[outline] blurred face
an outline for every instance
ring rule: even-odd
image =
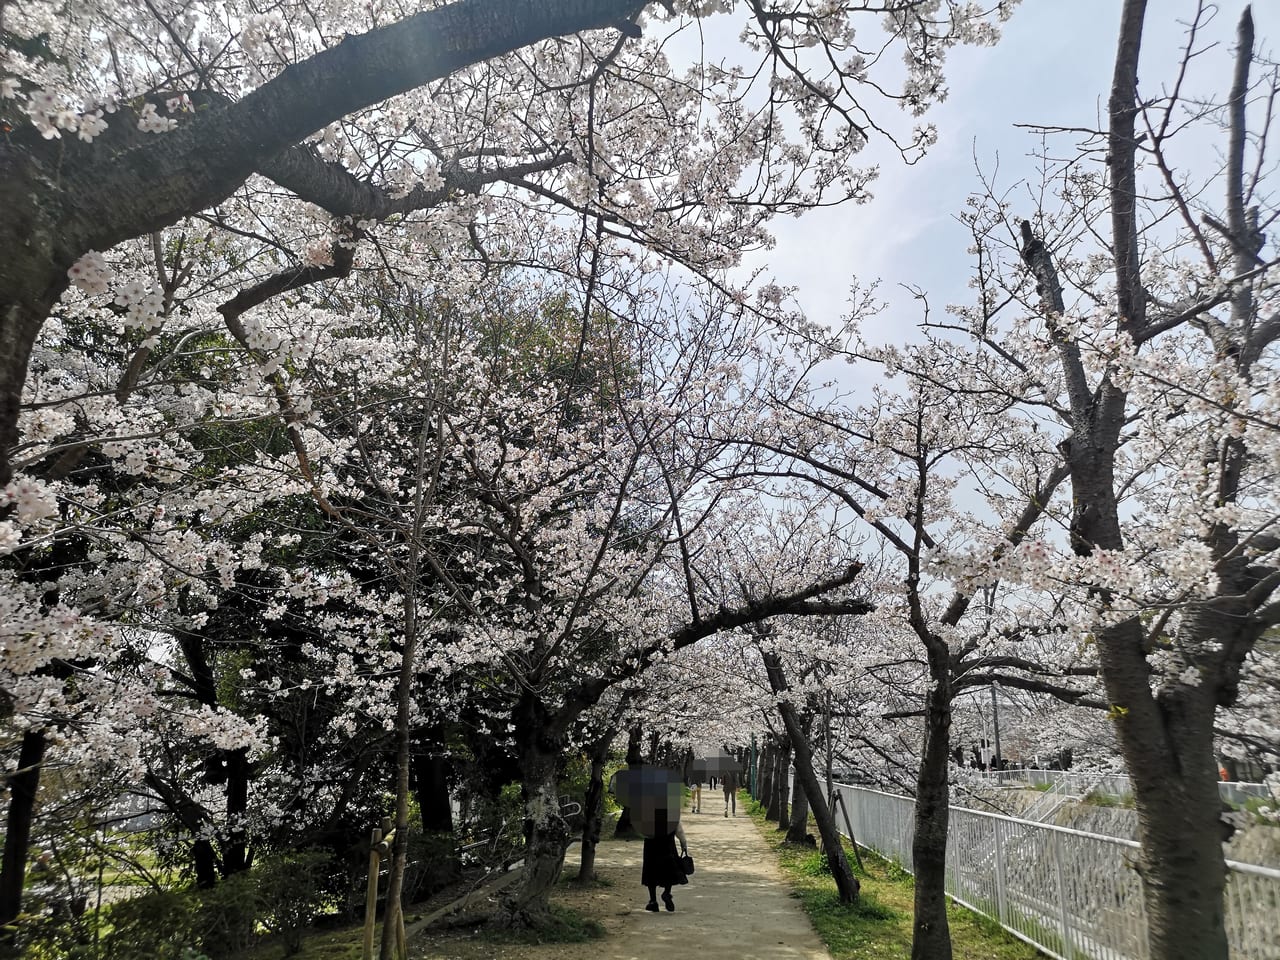
[[[637,765],[618,772],[616,780],[615,793],[619,803],[629,807],[636,830],[644,837],[655,838],[673,834],[678,824],[682,803],[682,782],[677,772],[648,765]]]

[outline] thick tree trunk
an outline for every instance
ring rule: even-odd
[[[786,838],[787,842],[803,844],[808,836],[807,828],[810,810],[801,777],[798,772],[800,751],[798,746],[795,751],[797,756],[796,764],[797,772],[792,789],[791,810]]]
[[[775,763],[774,758],[776,750],[772,736],[766,742],[760,752],[758,764],[757,802],[764,806],[766,819],[777,819],[770,816],[770,806],[774,794],[773,783],[775,771]]]
[[[1115,704],[1115,729],[1134,790],[1141,846],[1138,869],[1143,882],[1151,955],[1166,960],[1224,960],[1228,955],[1223,896],[1226,871],[1223,853],[1213,731],[1217,691],[1206,685],[1170,684],[1153,694],[1143,626],[1137,618],[1097,632],[1098,656],[1109,703]],[[1077,501],[1090,507],[1077,510],[1071,527],[1075,552],[1086,556],[1096,548],[1122,550],[1123,544],[1111,459],[1096,457],[1090,447],[1072,453],[1072,478]],[[1103,387],[1094,441],[1114,451],[1120,429],[1123,394],[1113,386]],[[1225,640],[1230,631],[1212,631],[1201,639]],[[1192,631],[1190,615],[1182,629]]]
[[[1136,626],[1122,625],[1098,637],[1109,699],[1127,706],[1115,724],[1133,787],[1141,847],[1137,869],[1143,884],[1151,956],[1167,960],[1225,960],[1228,954],[1223,901],[1226,873],[1222,844],[1221,804],[1213,745],[1214,704],[1211,692],[1201,687],[1174,686],[1153,697],[1144,677],[1141,686],[1126,683],[1125,659],[1140,662],[1142,630]]]
[[[602,825],[603,799],[603,777],[604,761],[592,758],[590,779],[584,801],[584,819],[581,837],[581,858],[577,880],[582,883],[592,882],[595,878],[594,864]]]
[[[860,883],[852,874],[831,808],[826,805],[822,788],[815,771],[812,752],[803,727],[795,713],[794,707],[789,701],[781,701],[778,706],[780,716],[792,742],[796,761],[796,777],[816,821],[841,903],[854,903],[859,895]],[[775,693],[781,693],[789,689],[779,659],[775,654],[764,654],[764,660],[771,687]]]
[[[196,879],[196,884],[199,889],[211,889],[217,886],[221,874],[218,858],[212,842],[206,838],[199,838],[192,843],[192,864]]]
[[[247,749],[241,749],[222,752],[227,776],[226,791],[226,808],[229,821],[232,825],[226,842],[222,844],[222,875],[226,877],[246,870],[250,866],[249,843],[242,821],[248,809],[250,771]]]
[[[3,859],[0,869],[0,931],[0,955],[16,956],[15,947],[8,933],[10,926],[20,914],[25,880],[27,855],[34,818],[35,803],[40,781],[41,766],[47,746],[47,739],[42,731],[28,730],[23,736],[18,759],[18,771],[9,779],[10,801],[7,815]]]
[[[642,761],[641,747],[642,743],[642,729],[638,726],[632,728],[629,732],[626,756],[626,762],[630,767],[638,766]],[[630,839],[636,836],[632,821],[630,807],[623,805],[614,832],[614,839]]]
[[[450,784],[447,758],[441,752],[441,744],[437,738],[430,738],[419,744],[420,752],[411,757],[411,772],[415,797],[419,807],[424,832],[452,832],[454,828],[450,792]]]
[[[17,422],[31,351],[42,325],[69,282],[64,270],[71,264],[56,264],[61,239],[56,226],[50,222],[48,211],[30,203],[37,194],[44,175],[31,163],[4,163],[0,153],[0,202],[4,202],[6,224],[0,228],[0,489],[13,478],[8,454],[18,443]],[[0,510],[1,521],[8,510]],[[14,227],[12,235],[5,227]]]
[[[933,677],[926,704],[923,754],[918,772],[912,855],[912,868],[915,876],[912,960],[951,960],[952,948],[946,910],[945,878],[946,874],[946,850],[949,820],[949,793],[948,762],[950,746],[951,690],[947,652],[944,645],[940,650],[930,650],[930,664]]]
[[[788,813],[789,805],[790,775],[792,748],[791,737],[785,737],[776,761],[775,784],[776,797],[775,802],[777,813],[778,829],[783,832],[788,828],[789,822]]]
[[[411,756],[411,774],[414,792],[419,808],[424,834],[432,839],[431,859],[427,866],[429,878],[424,893],[433,892],[455,881],[461,875],[461,864],[455,836],[450,791],[449,766],[444,750],[441,732],[433,728],[418,744],[419,749]]]
[[[497,927],[503,929],[537,929],[550,924],[549,895],[561,874],[571,833],[569,826],[561,814],[557,786],[557,766],[561,755],[551,744],[539,736],[538,742],[526,748],[521,758],[522,792],[525,804],[525,857],[522,877],[500,904],[491,921]]]
[[[583,803],[583,824],[581,838],[581,855],[579,872],[577,878],[579,882],[586,883],[595,880],[594,862],[602,828],[604,788],[603,776],[608,757],[609,747],[617,735],[617,728],[611,728],[593,743],[589,754],[590,766],[589,780]]]
[[[1141,845],[1138,869],[1143,881],[1151,956],[1171,960],[1227,960],[1228,950],[1224,912],[1225,866],[1222,845],[1221,803],[1212,748],[1212,708],[1198,716],[1171,718],[1169,738],[1180,745],[1181,776],[1133,779]]]

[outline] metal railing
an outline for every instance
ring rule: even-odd
[[[1140,845],[1132,841],[952,806],[948,836],[946,893],[965,906],[999,921],[1010,932],[1059,960],[1150,960],[1141,882],[1133,866]],[[1233,960],[1278,960],[1280,949],[1280,870],[1227,860],[1226,924]],[[858,843],[910,869],[915,804],[911,798],[836,783]]]
[[[1033,803],[1021,812],[1021,819],[1047,823],[1066,803],[1081,799],[1091,790],[1097,789],[1102,778],[1098,775],[1087,780],[1062,778],[1053,783],[1037,797]]]

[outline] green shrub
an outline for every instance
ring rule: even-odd
[[[239,956],[254,946],[262,928],[278,934],[288,956],[300,950],[302,932],[311,925],[329,897],[331,859],[327,851],[308,851],[265,856],[248,872],[236,874],[209,890],[185,889],[158,891],[124,900],[70,921],[34,917],[24,927],[25,955],[37,960],[172,960],[220,960]]]
[[[426,832],[410,832],[408,858],[409,863],[404,882],[406,902],[415,903],[430,896],[457,880],[460,875],[460,863],[456,838],[452,833],[440,831]]]
[[[258,917],[265,926],[280,937],[287,957],[299,951],[303,931],[312,925],[325,900],[325,887],[331,859],[328,852],[319,849],[271,856],[256,866],[251,875],[256,891]]]
[[[215,887],[195,893],[194,925],[198,944],[212,960],[234,957],[252,946],[256,937],[257,919],[266,913],[264,896],[255,873],[245,872],[225,879]]]
[[[197,919],[199,902],[194,891],[159,891],[121,901],[106,909],[101,938],[102,956],[108,960],[185,960],[190,948],[200,946]]]

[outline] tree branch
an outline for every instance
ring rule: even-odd
[[[85,148],[83,160],[67,172],[62,233],[76,242],[67,244],[72,260],[86,249],[107,249],[122,241],[170,225],[192,211],[204,209],[226,198],[258,168],[327,124],[362,109],[479,63],[547,38],[610,27],[632,20],[646,6],[644,0],[566,0],[551,5],[541,0],[460,0],[357,36],[348,36],[340,43],[286,69],[239,101],[212,107],[179,124],[178,128],[119,154]]]

